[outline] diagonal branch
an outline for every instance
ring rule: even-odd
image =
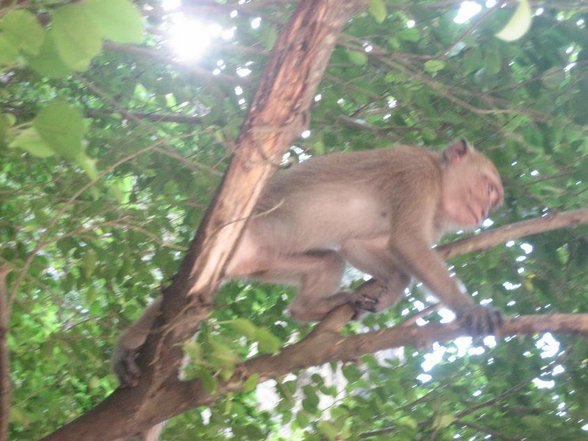
[[[523,221],[507,225],[493,230],[487,231],[479,235],[463,239],[439,247],[438,252],[446,259],[471,252],[484,250],[505,242],[523,237],[557,229],[566,228],[572,228],[582,224],[588,224],[588,208],[554,213],[541,217]]]

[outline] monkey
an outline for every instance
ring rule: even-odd
[[[465,328],[474,335],[494,332],[502,325],[503,317],[499,310],[475,304],[457,279],[451,277],[443,260],[433,247],[444,233],[479,226],[492,209],[503,203],[504,192],[499,173],[493,163],[462,138],[439,152],[420,147],[401,145],[391,148],[335,153],[310,158],[298,165],[276,173],[264,190],[225,271],[225,279],[244,278],[296,286],[298,290],[288,309],[293,318],[302,321],[320,320],[335,307],[349,303],[359,311],[379,312],[394,305],[402,296],[413,278],[419,280],[446,306],[453,310]],[[148,307],[144,315],[119,338],[113,358],[113,369],[123,386],[136,384],[140,373],[135,361],[136,352],[144,342],[159,312],[161,297]],[[346,263],[372,276],[372,280],[355,291],[338,290]]]

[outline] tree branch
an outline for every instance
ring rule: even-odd
[[[438,247],[438,252],[446,259],[471,252],[484,250],[505,242],[523,237],[557,229],[566,228],[572,228],[582,224],[588,223],[588,208],[549,214],[543,217],[523,221],[504,226],[493,230],[487,231],[479,235],[463,239]]]
[[[247,361],[237,367],[237,374],[227,382],[220,384],[213,395],[206,393],[198,380],[182,381],[176,379],[169,386],[165,404],[161,409],[163,419],[169,418],[176,414],[200,405],[210,405],[227,393],[240,390],[247,378],[256,373],[261,380],[283,376],[294,371],[320,365],[334,361],[355,361],[363,355],[383,350],[406,346],[419,347],[429,346],[436,342],[448,341],[468,334],[455,323],[406,326],[400,325],[389,328],[357,335],[341,336],[339,330],[341,324],[352,317],[353,309],[347,304],[334,309],[305,339],[285,348],[278,355],[263,355]],[[507,318],[501,330],[502,335],[531,335],[544,332],[588,336],[588,314],[554,314],[552,315],[536,315]],[[168,409],[168,405],[173,407],[173,412]]]

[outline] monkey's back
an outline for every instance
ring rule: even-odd
[[[256,210],[259,221],[252,220],[251,227],[254,233],[275,236],[276,243],[287,243],[293,252],[319,248],[334,248],[344,240],[354,238],[372,238],[388,234],[396,213],[410,209],[411,200],[409,194],[395,191],[398,186],[405,189],[422,185],[425,180],[432,193],[440,191],[442,175],[437,154],[418,147],[400,146],[395,148],[353,152],[344,152],[314,157],[297,166],[277,173],[262,196]]]

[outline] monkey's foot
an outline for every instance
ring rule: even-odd
[[[380,304],[381,300],[386,293],[387,288],[376,280],[374,279],[366,282],[361,285],[354,291],[352,304],[356,310],[356,318],[362,311],[377,312],[381,310]]]
[[[137,349],[117,348],[116,352],[113,358],[113,365],[112,363],[113,370],[120,383],[120,387],[135,387],[138,383],[141,372],[136,362]]]
[[[496,334],[504,323],[504,318],[501,311],[497,309],[478,305],[475,305],[462,309],[458,315],[459,324],[474,336],[479,335],[489,335]]]

